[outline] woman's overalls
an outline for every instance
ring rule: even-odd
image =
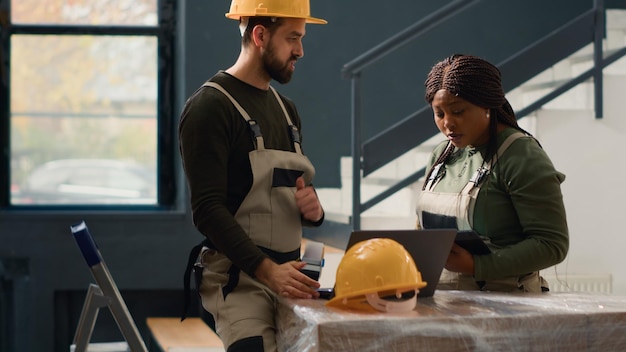
[[[417,201],[417,213],[420,221],[419,226],[424,228],[423,215],[434,214],[448,218],[456,219],[456,226],[458,230],[472,230],[475,203],[481,187],[489,175],[491,167],[495,164],[509,146],[518,138],[525,137],[524,133],[516,132],[509,136],[500,146],[491,161],[478,168],[460,193],[450,193],[434,192],[433,190],[440,180],[442,164],[435,165],[434,169],[426,183],[425,189],[421,191]],[[522,276],[508,277],[496,280],[476,281],[472,275],[457,273],[443,269],[437,289],[469,290],[510,291],[541,292],[547,289],[547,284],[536,271]],[[494,251],[499,247],[491,243],[485,238],[488,246]],[[447,147],[452,147],[450,143]]]
[[[215,88],[227,96],[249,125],[255,136],[255,149],[248,153],[253,177],[251,189],[234,215],[235,219],[256,245],[278,263],[299,259],[302,234],[301,214],[295,202],[296,179],[302,175],[306,184],[311,184],[315,170],[307,157],[302,154],[298,129],[293,124],[285,107],[277,92],[270,87],[282,109],[291,131],[295,152],[266,149],[259,126],[224,88],[213,82],[208,82],[203,85]],[[229,351],[260,351],[262,346],[265,352],[276,351],[275,318],[276,295],[269,288],[239,269],[224,254],[205,246],[200,250],[200,263],[203,268],[199,291],[203,306],[215,319],[217,332]],[[188,272],[186,279],[188,285]]]

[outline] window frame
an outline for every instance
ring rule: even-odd
[[[175,148],[175,132],[174,67],[176,20],[176,0],[157,0],[157,22],[155,26],[47,24],[11,24],[11,0],[0,0],[0,203],[0,209],[34,209],[38,210],[46,209],[133,210],[171,209],[175,204],[176,199]],[[157,168],[156,172],[157,184],[157,205],[69,205],[60,207],[43,205],[11,205],[11,109],[10,104],[11,36],[23,34],[36,35],[73,35],[116,36],[149,36],[157,38],[157,132],[156,140]]]

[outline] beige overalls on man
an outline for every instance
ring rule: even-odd
[[[474,208],[480,188],[489,174],[491,168],[508,148],[516,139],[526,137],[522,132],[512,134],[501,144],[492,160],[476,171],[460,193],[450,193],[434,192],[433,190],[441,178],[437,177],[438,169],[434,170],[431,177],[427,180],[425,189],[419,194],[416,208],[419,220],[419,226],[423,228],[423,212],[456,218],[457,230],[472,230]],[[460,274],[443,269],[437,289],[470,290],[508,291],[542,292],[542,287],[547,288],[547,282],[536,272],[531,273],[521,276],[508,277],[495,280],[477,282],[472,275]],[[498,250],[497,246],[485,239],[489,247],[493,250]],[[435,168],[442,167],[436,165]]]
[[[315,172],[313,165],[302,153],[299,142],[299,134],[277,92],[270,86],[284,113],[285,119],[292,130],[295,152],[265,149],[263,138],[258,127],[248,114],[228,92],[214,82],[208,82],[203,86],[209,86],[219,90],[227,96],[255,132],[256,148],[248,154],[253,175],[253,184],[234,217],[253,241],[258,246],[272,257],[283,257],[275,261],[282,262],[299,258],[302,235],[301,214],[295,202],[295,179],[301,175],[307,185],[311,183]],[[263,336],[265,352],[276,351],[275,331],[275,315],[276,295],[269,288],[232,265],[232,263],[224,254],[204,247],[200,254],[203,271],[200,292],[203,306],[215,319],[217,332],[226,346],[245,338]]]

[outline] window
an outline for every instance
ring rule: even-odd
[[[174,24],[173,0],[0,0],[0,33],[2,38],[0,103],[0,131],[2,150],[9,151],[1,156],[1,175],[0,206],[103,205],[108,206],[134,204],[159,206],[170,205],[173,195],[172,134],[172,55]]]

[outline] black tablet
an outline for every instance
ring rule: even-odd
[[[468,231],[458,231],[455,238],[455,243],[468,251],[474,255],[481,255],[490,254],[491,251],[482,239],[476,232],[470,230]]]

